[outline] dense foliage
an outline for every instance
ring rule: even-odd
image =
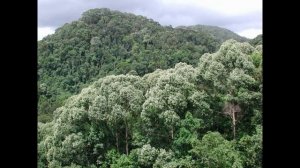
[[[188,29],[189,30],[194,30],[198,32],[203,32],[208,34],[212,34],[214,38],[216,38],[219,42],[223,43],[225,41],[230,39],[234,39],[241,42],[245,42],[249,40],[248,39],[244,37],[242,37],[235,33],[227,29],[216,26],[202,25],[195,25],[193,26],[179,26],[178,28]]]
[[[262,45],[263,41],[263,35],[261,34],[259,35],[253,39],[249,41],[250,44],[254,46],[261,45]]]
[[[124,167],[131,168],[185,168],[204,167],[227,168],[250,168],[262,166],[262,55],[261,46],[254,47],[247,43],[240,43],[234,40],[228,40],[222,44],[217,52],[204,54],[199,60],[197,66],[194,67],[185,63],[178,63],[172,68],[163,70],[159,69],[141,76],[131,74],[121,75],[111,75],[101,78],[89,86],[83,89],[80,94],[70,97],[63,106],[55,110],[53,121],[46,123],[38,123],[38,163],[40,167],[59,168],[57,167],[70,168],[81,167],[94,168],[98,167],[105,168],[111,167],[116,168]]]
[[[165,69],[173,67],[176,63],[183,62],[195,66],[202,54],[215,52],[219,47],[223,41],[232,38],[238,41],[244,41],[245,39],[227,30],[219,28],[203,26],[198,26],[192,29],[182,28],[173,28],[169,26],[164,27],[151,19],[127,13],[123,13],[106,9],[94,9],[84,12],[79,20],[66,24],[55,31],[55,34],[47,36],[42,40],[38,42],[38,92],[39,100],[38,104],[39,120],[43,122],[51,121],[53,111],[57,108],[63,105],[64,101],[73,94],[77,94],[82,89],[98,79],[107,75],[128,73],[141,76],[157,69]]]

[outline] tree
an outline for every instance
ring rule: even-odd
[[[224,42],[220,48],[216,53],[210,54],[204,54],[200,59],[198,67],[198,81],[200,81],[209,88],[213,88],[212,90],[206,89],[211,95],[213,95],[223,101],[223,110],[219,109],[221,111],[222,111],[232,119],[233,138],[235,138],[236,130],[236,124],[238,120],[237,113],[242,114],[240,113],[245,112],[245,106],[252,106],[255,108],[259,108],[259,103],[261,99],[261,93],[259,89],[259,81],[256,81],[254,77],[255,67],[251,58],[251,54],[257,50],[247,43],[239,43],[233,40],[229,40]]]
[[[225,140],[220,133],[216,132],[208,132],[207,134],[203,136],[201,142],[200,140],[196,141],[193,145],[193,149],[191,151],[192,155],[196,158],[196,161],[199,167],[206,167],[227,168],[233,168],[231,167],[239,168],[237,167],[242,168],[242,160],[240,156],[239,152],[234,149],[234,145],[229,141]]]
[[[121,168],[119,167],[126,168],[135,168],[135,166],[133,162],[129,156],[122,154],[124,155],[122,155],[117,159],[115,163],[111,164],[111,168]]]
[[[244,136],[238,141],[237,146],[238,150],[241,151],[242,157],[244,161],[244,167],[248,168],[253,167],[262,167],[262,127],[259,125],[257,125],[256,128],[256,132],[252,136],[246,135]]]
[[[152,167],[153,163],[154,164],[157,157],[159,153],[159,150],[158,150],[150,145],[148,144],[145,145],[141,148],[137,150],[138,160],[138,164],[143,167],[148,168]]]
[[[160,117],[163,121],[164,119],[165,126],[169,128],[170,129],[171,137],[172,141],[174,137],[174,128],[178,123],[180,119],[178,115],[173,111],[172,110],[168,110],[160,114],[159,119]]]
[[[262,45],[263,41],[263,35],[261,34],[259,35],[258,35],[254,38],[249,41],[250,44],[254,46],[261,45]]]
[[[235,140],[236,134],[236,124],[238,117],[237,113],[238,114],[241,113],[241,109],[239,105],[237,105],[229,103],[230,104],[226,104],[223,110],[224,114],[230,116],[231,120],[232,118],[233,132],[233,136]],[[241,116],[240,114],[239,116]]]
[[[185,116],[185,118],[180,121],[180,127],[179,132],[175,138],[173,142],[173,150],[174,150],[176,155],[179,156],[183,156],[188,155],[188,153],[192,148],[192,144],[197,140],[199,135],[198,134],[199,129],[201,129],[203,124],[203,120],[196,118],[194,118],[190,112],[187,112]]]
[[[123,75],[119,76],[109,76],[105,78],[101,84],[101,87],[99,95],[95,100],[89,111],[90,116],[98,120],[105,120],[112,130],[113,134],[115,135],[116,143],[117,150],[119,150],[119,144],[120,128],[125,127],[125,149],[127,156],[129,153],[129,143],[130,133],[132,126],[131,122],[134,122],[136,118],[139,114],[143,100],[143,84],[140,78],[136,76],[126,75],[128,76]]]
[[[171,151],[166,151],[165,149],[161,149],[160,148],[159,153],[156,159],[154,165],[153,163],[153,168],[160,168],[169,167],[168,165],[174,158],[175,157],[173,152]]]
[[[178,63],[174,69],[170,69],[166,71],[157,71],[144,77],[145,83],[148,84],[149,89],[145,96],[145,101],[143,105],[143,109],[141,113],[141,118],[144,123],[144,134],[148,139],[150,143],[156,147],[163,147],[170,146],[170,143],[174,137],[178,121],[185,116],[185,112],[188,110],[195,111],[199,106],[193,106],[194,100],[191,98],[194,93],[197,92],[196,87],[193,83],[195,79],[195,70],[192,66],[182,63]],[[188,106],[189,103],[192,106]]]

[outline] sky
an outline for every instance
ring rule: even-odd
[[[135,14],[145,16],[158,22],[164,26],[171,25],[172,27],[181,26],[186,26],[199,24],[217,26],[226,28],[242,36],[249,38],[253,38],[262,33],[262,0],[38,0],[38,40],[40,40],[44,37],[55,32],[55,29],[80,18],[82,13],[90,9],[97,8],[107,8]]]

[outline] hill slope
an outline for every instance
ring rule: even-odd
[[[210,54],[206,53],[200,58],[198,66],[194,67],[185,63],[178,63],[174,67],[164,70],[157,70],[142,77],[134,75],[111,75],[101,78],[86,88],[82,90],[80,94],[70,97],[65,105],[55,110],[55,117],[51,122],[38,124],[38,167],[61,168],[94,168],[98,167],[105,168],[177,168],[181,167],[188,168],[206,167],[221,168],[255,168],[262,167],[262,66],[262,55],[260,47],[255,48],[247,43],[239,43],[234,40],[225,41],[217,52]]]
[[[250,40],[244,37],[240,36],[232,31],[227,29],[216,26],[202,25],[195,25],[193,26],[181,26],[177,28],[181,28],[190,30],[194,30],[198,32],[203,32],[211,35],[222,43],[227,40],[232,39],[242,42],[246,42]]]
[[[50,35],[38,42],[38,92],[39,100],[38,105],[39,121],[50,121],[52,113],[55,109],[63,104],[66,98],[79,92],[83,88],[100,77],[112,74],[124,74],[128,73],[142,76],[157,69],[166,69],[172,67],[179,62],[184,62],[195,66],[201,55],[205,53],[211,53],[217,50],[223,41],[225,40],[223,36],[217,36],[207,30],[197,29],[187,29],[167,27],[162,26],[157,22],[142,16],[138,16],[128,13],[124,13],[117,11],[113,11],[105,8],[103,9],[92,9],[84,12],[79,20],[67,24],[57,29],[53,35]],[[244,39],[234,38],[240,42]],[[211,32],[218,32],[217,29]]]
[[[261,34],[257,36],[249,41],[250,44],[254,46],[261,45],[262,45],[263,41],[263,35]]]

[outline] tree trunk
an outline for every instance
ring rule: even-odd
[[[115,133],[116,143],[117,150],[119,153],[119,137],[117,136],[119,136],[118,133],[118,132]]]
[[[233,121],[233,137],[235,140],[236,134],[236,125],[235,112],[233,112],[233,119],[232,117]]]
[[[126,133],[125,131],[126,135],[125,134],[126,138],[125,136],[126,142],[126,155],[128,155],[128,129],[127,122],[125,122],[125,127],[126,131],[125,129]]]
[[[172,126],[171,133],[171,137],[173,141],[174,135],[174,131]]]
[[[235,114],[239,114],[241,111],[241,109],[239,105],[233,102],[234,103],[229,103],[225,104],[225,107],[223,108],[225,115],[229,115],[232,120],[233,137],[234,140],[236,137],[236,126],[237,120],[239,116]]]

